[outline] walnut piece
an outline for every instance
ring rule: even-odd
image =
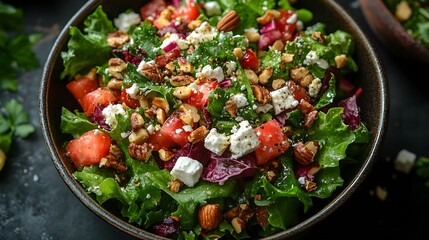
[[[152,145],[149,144],[145,142],[146,143],[141,144],[141,145],[133,143],[130,144],[128,148],[128,152],[131,157],[136,159],[146,161],[150,158],[152,150]]]

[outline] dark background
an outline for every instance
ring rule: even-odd
[[[390,118],[386,137],[381,154],[371,173],[357,192],[327,219],[311,229],[304,239],[360,239],[364,238],[381,239],[427,239],[429,235],[429,186],[412,171],[408,174],[396,171],[393,166],[396,156],[400,150],[406,149],[420,156],[429,156],[429,112],[428,89],[425,83],[429,78],[427,71],[428,67],[409,62],[405,62],[382,47],[366,23],[356,0],[338,0],[355,18],[367,32],[378,52],[387,73],[390,91]],[[36,70],[22,73],[19,78],[19,89],[18,93],[1,92],[0,103],[12,98],[17,98],[23,102],[26,110],[30,115],[30,121],[37,129],[35,133],[26,139],[15,139],[4,168],[0,174],[0,239],[125,239],[133,239],[102,220],[81,204],[61,179],[48,155],[40,128],[37,97],[43,65],[59,32],[72,16],[86,1],[82,0],[50,1],[4,1],[23,9],[26,25],[26,33],[42,33],[43,37],[34,48],[40,60],[41,67]],[[382,199],[377,193],[377,189],[388,194]]]

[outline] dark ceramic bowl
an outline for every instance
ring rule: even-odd
[[[359,98],[362,114],[362,119],[373,135],[372,139],[367,148],[362,153],[359,166],[348,172],[343,177],[345,181],[343,187],[335,191],[334,195],[329,198],[316,202],[312,209],[299,224],[287,230],[267,238],[268,239],[279,239],[295,237],[304,234],[310,228],[326,218],[346,201],[352,195],[365,179],[375,161],[380,150],[387,127],[389,107],[389,94],[386,76],[376,51],[354,19],[340,6],[335,1],[327,0],[301,0],[297,8],[305,7],[314,13],[315,21],[321,21],[327,24],[329,32],[339,29],[349,32],[355,37],[357,46],[355,58],[361,68],[356,76],[360,85],[364,90]],[[72,175],[75,168],[65,154],[63,146],[64,142],[71,139],[61,133],[60,127],[61,107],[64,106],[70,109],[78,108],[73,98],[67,91],[64,81],[59,78],[63,69],[62,60],[60,56],[61,51],[66,50],[69,34],[68,30],[70,26],[82,26],[83,20],[101,4],[111,19],[128,8],[137,8],[143,3],[139,1],[91,0],[79,10],[62,30],[51,51],[43,71],[43,78],[41,82],[39,100],[40,107],[39,111],[43,133],[49,153],[58,172],[70,189],[82,203],[102,219],[117,228],[135,237],[146,239],[160,239],[160,237],[129,223],[118,214],[107,206],[101,206],[89,195],[85,191]]]
[[[429,49],[424,46],[418,41],[412,37],[388,9],[382,0],[360,0],[361,9],[371,29],[383,45],[394,55],[402,59],[416,63],[420,63],[429,64]]]

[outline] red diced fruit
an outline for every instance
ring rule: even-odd
[[[91,116],[94,111],[95,107],[99,105],[106,107],[111,103],[115,103],[119,101],[119,93],[115,91],[105,88],[101,87],[85,95],[81,100],[81,105],[86,115],[87,116]]]
[[[240,62],[240,65],[244,68],[250,69],[255,71],[259,68],[260,64],[259,60],[256,53],[251,49],[249,47],[245,52]]]
[[[99,84],[97,80],[92,78],[86,77],[80,77],[66,84],[66,88],[70,91],[77,101],[80,103],[82,98],[87,94],[95,90],[99,87]]]
[[[175,112],[168,118],[167,118],[162,127],[160,131],[161,134],[165,137],[173,141],[182,147],[188,142],[188,136],[191,134],[183,128],[185,126],[183,122],[179,117],[177,112]]]
[[[87,132],[79,137],[70,141],[66,148],[67,153],[77,168],[90,165],[97,164],[101,161],[101,159],[109,154],[110,149],[111,139],[109,135],[101,131],[97,130],[92,130]]]
[[[129,107],[134,109],[140,106],[140,104],[139,100],[131,97],[126,91],[129,87],[126,87],[121,93],[121,101],[123,102]]]
[[[147,141],[147,142],[151,144],[153,148],[151,149],[154,151],[158,151],[163,148],[168,148],[173,146],[177,144],[173,141],[173,140],[162,135],[160,131],[155,131],[154,133],[150,135]]]
[[[151,17],[154,19],[160,14],[162,10],[166,8],[167,4],[164,0],[153,0],[151,1],[140,8],[140,14],[142,19],[147,19],[145,18]]]
[[[307,100],[305,101],[310,101],[310,99],[309,95],[305,89],[291,80],[286,82],[286,86],[292,94],[295,99],[299,101],[302,99]]]
[[[256,128],[255,128],[254,132],[258,137],[261,143],[260,142],[259,148],[255,150],[256,162],[257,165],[263,165],[288,150],[289,146],[288,138],[283,133],[279,123],[274,119],[267,122]]]
[[[282,41],[285,42],[292,40],[294,35],[296,31],[296,26],[295,22],[293,23],[288,23],[288,20],[295,12],[291,10],[280,10],[280,16],[276,21],[276,25],[278,30],[281,32],[282,36]]]
[[[184,102],[192,105],[200,109],[208,103],[208,98],[211,92],[212,91],[217,88],[218,83],[215,81],[209,81],[198,85],[198,90],[192,92],[189,98],[185,99],[184,98]]]

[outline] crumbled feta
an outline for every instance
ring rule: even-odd
[[[274,112],[276,115],[286,110],[297,106],[299,102],[295,99],[287,86],[281,88],[274,91],[270,92],[270,95],[272,99],[272,103],[274,110]]]
[[[192,187],[198,182],[201,175],[203,171],[203,165],[198,161],[188,157],[182,157],[184,156],[177,158],[177,161],[174,166],[170,173],[176,179],[178,179],[183,182],[186,186],[191,187]]]
[[[296,23],[298,19],[298,15],[295,13],[293,13],[286,21],[287,24],[294,24]]]
[[[255,111],[258,113],[266,113],[270,111],[273,107],[274,106],[270,104],[267,104],[263,105],[257,105],[257,107]]]
[[[196,74],[197,77],[202,77],[210,79],[213,78],[217,80],[219,82],[223,81],[225,77],[224,76],[223,69],[220,67],[219,66],[214,69],[209,65],[205,65],[201,70],[201,71]]]
[[[134,12],[126,12],[128,13],[123,13],[119,14],[117,18],[114,19],[114,23],[115,27],[126,32],[131,26],[139,24],[141,22],[141,18],[140,15]]]
[[[167,38],[166,37],[160,47],[162,49],[164,48],[173,42],[176,42],[179,47],[181,50],[188,49],[190,44],[190,42],[189,41],[185,39],[180,37],[179,35],[175,33],[171,33]]]
[[[237,68],[237,66],[236,62],[232,61],[228,61],[226,64],[226,69],[227,67],[226,73],[229,75],[233,75],[235,72]]]
[[[109,125],[111,128],[115,128],[116,127],[118,123],[116,117],[117,114],[125,115],[126,113],[122,106],[122,104],[110,104],[102,110],[102,113],[105,119],[105,123]]]
[[[396,171],[400,171],[408,174],[414,166],[416,158],[416,154],[409,151],[405,149],[402,149],[397,155],[394,163]]]
[[[146,131],[147,130],[149,134],[153,134],[155,132],[155,128],[151,123],[148,127],[147,125]]]
[[[239,108],[249,105],[249,104],[246,97],[243,93],[238,93],[240,94],[236,94],[231,96],[231,100],[236,104],[237,108]]]
[[[218,133],[216,128],[212,128],[204,140],[204,144],[205,148],[218,155],[222,155],[226,149],[227,149],[230,144],[230,137],[225,135],[226,134]]]
[[[239,129],[234,133],[231,136],[230,143],[231,141],[230,150],[232,154],[232,158],[236,159],[241,157],[253,151],[259,147],[260,143],[259,139],[255,133],[254,132],[250,124],[247,120],[246,120],[239,123]]]
[[[177,134],[179,134],[183,132],[183,129],[179,129],[181,128],[175,130],[176,135]]]
[[[192,126],[188,125],[185,125],[182,127],[185,132],[192,132],[193,130]]]
[[[317,78],[314,78],[310,84],[309,84],[308,88],[309,95],[312,97],[316,97],[318,94],[322,86],[322,82],[321,79]]]
[[[221,12],[221,8],[219,4],[215,1],[210,1],[205,3],[204,2],[204,7],[207,16],[212,16],[219,15],[223,12]]]
[[[211,26],[208,22],[205,21],[198,27],[192,32],[188,35],[186,39],[192,44],[196,45],[200,43],[200,42],[212,40],[215,38],[218,33],[217,29],[216,28]]]
[[[306,57],[303,62],[304,65],[306,65],[316,64],[320,67],[324,69],[326,69],[330,66],[329,65],[327,61],[323,59],[319,59],[318,55],[317,55],[316,51],[312,50],[306,55]]]
[[[135,83],[129,88],[128,88],[125,90],[126,92],[131,98],[138,99],[139,97],[140,90],[137,84]]]

